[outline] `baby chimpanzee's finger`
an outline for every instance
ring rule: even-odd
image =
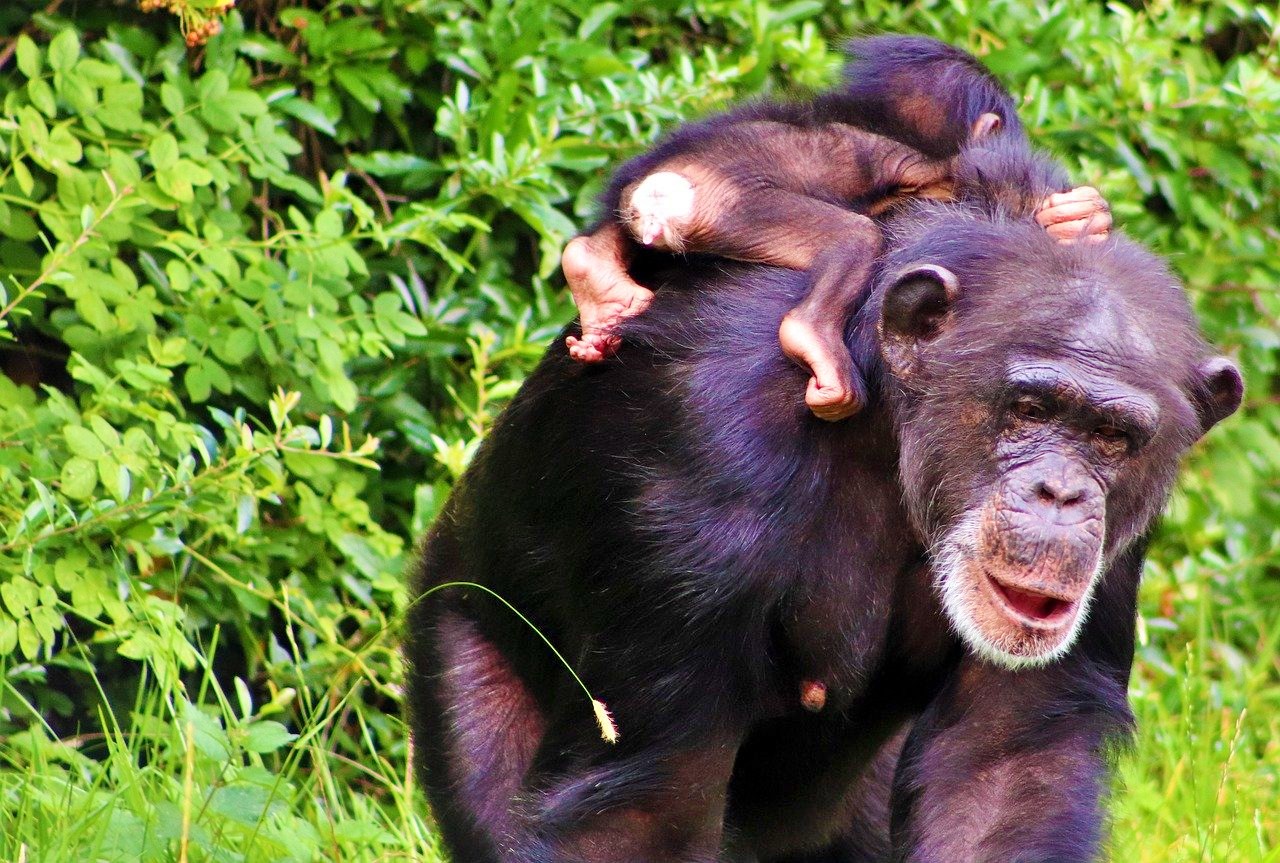
[[[1035,215],[1037,222],[1046,229],[1050,236],[1062,243],[1070,243],[1078,241],[1099,242],[1105,239],[1113,224],[1109,206],[1096,189],[1085,186],[1049,196]]]
[[[1067,192],[1050,195],[1042,204],[1036,215],[1037,221],[1044,226],[1086,217],[1094,214],[1109,213],[1109,206],[1096,189],[1087,186],[1074,189]]]
[[[1094,202],[1096,209],[1109,209],[1105,199],[1096,188],[1089,186],[1079,186],[1062,193],[1050,194],[1041,205],[1041,209],[1053,208],[1058,206],[1080,202]]]
[[[1057,223],[1046,227],[1046,232],[1053,238],[1062,243],[1067,244],[1079,241],[1091,243],[1103,242],[1107,237],[1112,224],[1110,214],[1095,214],[1089,217],[1066,222]]]
[[[1106,210],[1099,210],[1096,201],[1081,201],[1063,204],[1039,210],[1036,215],[1037,222],[1043,226],[1048,227],[1055,224],[1089,218]]]

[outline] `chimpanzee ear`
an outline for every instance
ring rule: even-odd
[[[1003,121],[999,115],[988,112],[981,115],[974,123],[971,129],[970,142],[977,142],[999,131],[1003,125]]]
[[[936,337],[946,325],[953,305],[959,295],[959,285],[955,274],[943,267],[932,264],[918,264],[908,268],[885,291],[879,325],[882,353],[894,372],[900,376],[908,375],[915,365],[918,346]]]
[[[1192,387],[1192,395],[1201,421],[1202,431],[1206,431],[1214,425],[1234,413],[1242,402],[1244,387],[1242,377],[1238,368],[1229,358],[1219,356],[1210,358],[1200,363],[1196,370],[1196,377]]]

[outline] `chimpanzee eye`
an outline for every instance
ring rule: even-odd
[[[1129,434],[1119,427],[1108,425],[1103,425],[1095,428],[1093,434],[1096,441],[1111,449],[1127,448],[1130,441]]]
[[[1034,422],[1041,422],[1047,420],[1049,416],[1048,408],[1044,404],[1037,400],[1029,398],[1022,398],[1015,402],[1012,407],[1013,411],[1022,419]]]

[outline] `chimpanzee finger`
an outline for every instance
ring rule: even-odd
[[[1107,209],[1108,206],[1105,199],[1096,188],[1089,186],[1080,186],[1061,193],[1055,193],[1048,196],[1042,204],[1041,208],[1049,208],[1084,201],[1096,201],[1099,209]]]
[[[1043,226],[1048,226],[1065,222],[1069,222],[1107,212],[1103,209],[1100,209],[1096,200],[1088,200],[1054,205],[1037,211],[1036,216],[1037,222]]]
[[[1096,214],[1090,217],[1046,226],[1046,232],[1053,238],[1063,243],[1069,243],[1078,241],[1099,242],[1106,238],[1112,224],[1110,216],[1106,214]]]

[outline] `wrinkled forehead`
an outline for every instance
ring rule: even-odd
[[[1076,313],[1061,321],[1061,341],[1068,350],[1086,356],[1096,354],[1110,365],[1118,364],[1144,366],[1155,360],[1159,353],[1156,340],[1158,336],[1147,323],[1138,309],[1121,293],[1102,286],[1081,285],[1068,287],[1068,292],[1077,294]]]
[[[1024,262],[1020,270],[1010,270],[972,292],[968,308],[961,307],[955,337],[959,343],[986,344],[993,350],[984,360],[991,374],[1009,376],[1020,370],[1025,375],[1052,377],[1050,369],[1072,387],[1100,393],[1106,391],[1137,400],[1167,401],[1180,398],[1180,385],[1196,352],[1198,337],[1180,289],[1176,284],[1142,284],[1140,276],[1109,273],[1103,268],[1073,267],[1074,272]]]

